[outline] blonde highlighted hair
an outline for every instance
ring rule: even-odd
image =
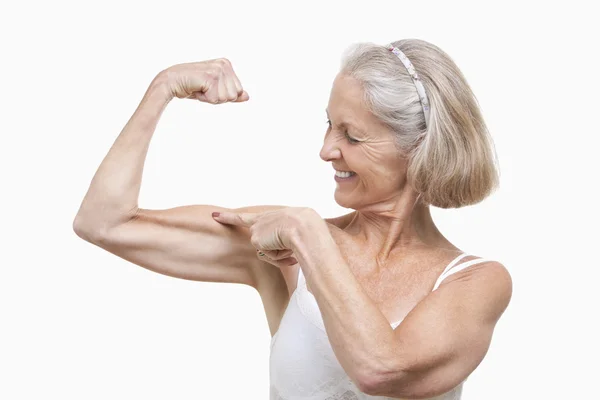
[[[364,95],[364,103],[372,114],[390,128],[395,134],[397,147],[401,155],[409,159],[407,175],[408,182],[418,192],[423,203],[441,208],[458,208],[481,202],[499,186],[499,169],[494,145],[483,118],[476,98],[462,73],[452,59],[437,46],[419,39],[405,39],[390,43],[401,50],[411,61],[425,88],[430,103],[430,118],[426,126],[425,118],[415,85],[401,61],[384,46],[371,43],[358,43],[349,47],[343,55],[340,72],[353,77],[361,83]]]

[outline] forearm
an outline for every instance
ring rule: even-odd
[[[84,198],[74,222],[74,227],[103,231],[129,218],[137,209],[144,164],[150,142],[159,119],[170,99],[165,85],[163,76],[159,74],[150,85],[137,108],[117,138],[94,175],[87,193]]]
[[[353,380],[360,383],[368,382],[380,372],[392,368],[390,355],[394,354],[394,333],[388,321],[362,288],[342,256],[336,243],[327,229],[314,228],[302,230],[296,236],[294,253],[319,306],[330,343],[341,365]]]

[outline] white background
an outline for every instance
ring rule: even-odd
[[[457,210],[431,209],[439,229],[456,245],[470,253],[499,260],[510,270],[514,281],[513,300],[497,326],[489,353],[465,385],[464,400],[597,398],[599,289],[597,164],[598,124],[598,27],[590,2],[571,1],[560,7],[541,2],[466,3],[462,2],[237,2],[36,2],[0,6],[0,31],[2,39],[1,84],[2,251],[0,261],[0,399],[267,399],[268,391],[269,332],[259,295],[245,286],[185,281],[153,273],[79,239],[72,230],[72,221],[100,162],[137,106],[152,79],[161,70],[174,64],[227,56],[252,99],[246,103],[214,106],[189,100],[174,100],[163,113],[148,153],[139,204],[145,208],[167,208],[189,204],[213,204],[229,207],[264,204],[314,207],[325,218],[348,212],[333,202],[334,182],[331,166],[317,156],[326,127],[325,108],[342,51],[353,42],[385,43],[403,38],[421,38],[440,46],[455,60],[475,92],[496,145],[502,174],[500,189],[480,204]]]

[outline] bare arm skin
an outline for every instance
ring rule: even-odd
[[[139,193],[142,179],[143,168],[149,145],[159,119],[170,100],[164,77],[159,74],[152,82],[136,110],[116,140],[95,174],[73,223],[73,228],[77,234],[90,241],[98,236],[102,236],[112,228],[130,220],[137,213]]]
[[[248,229],[241,227],[233,229],[225,227],[215,222],[210,213],[216,211],[232,211],[226,208],[208,205],[191,205],[162,210],[140,209],[128,220],[112,227],[102,234],[95,237],[92,243],[126,260],[158,273],[183,279],[210,282],[237,283],[257,287],[256,274],[259,261],[256,256],[256,250],[250,243]],[[282,207],[283,206],[255,206],[236,209],[245,212],[260,212]]]
[[[151,210],[138,207],[138,199],[142,178],[144,164],[150,142],[161,114],[174,96],[182,98],[214,99],[210,102],[243,101],[248,99],[227,60],[220,59],[197,63],[182,64],[163,71],[153,80],[136,110],[118,137],[98,169],[73,223],[74,231],[82,238],[122,258],[153,271],[178,278],[203,281],[241,283],[256,287],[255,267],[262,264],[256,258],[255,249],[251,246],[247,228],[226,228],[212,219],[211,213],[215,211],[231,210],[211,205],[196,205],[177,207],[165,210]],[[283,206],[257,206],[237,209],[237,211],[260,212]],[[183,87],[182,82],[192,87]]]
[[[293,248],[296,257],[303,270],[307,282],[319,306],[330,343],[341,365],[349,376],[362,391],[370,395],[404,398],[430,398],[445,393],[462,382],[484,358],[490,344],[494,327],[509,303],[512,293],[512,280],[506,268],[498,262],[490,261],[457,272],[443,281],[437,290],[429,294],[414,307],[395,330],[354,276],[327,227],[317,219],[298,231]]]

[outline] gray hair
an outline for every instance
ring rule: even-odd
[[[364,95],[363,102],[370,112],[395,133],[396,145],[400,155],[409,159],[407,180],[420,195],[423,203],[442,208],[457,208],[475,204],[483,200],[499,186],[499,169],[494,145],[483,118],[476,98],[462,73],[452,59],[437,46],[419,39],[405,39],[390,43],[401,50],[411,61],[425,88],[430,104],[430,120],[425,123],[423,111],[414,82],[400,60],[384,46],[371,43],[359,43],[351,45],[343,54],[340,72],[356,79],[361,83]]]

